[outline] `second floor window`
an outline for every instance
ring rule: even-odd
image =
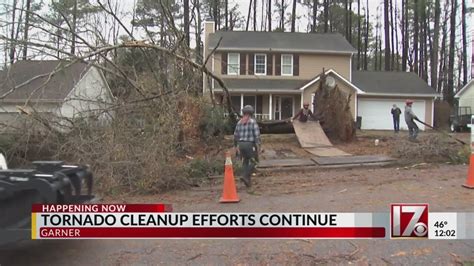
[[[267,60],[266,55],[264,54],[256,54],[255,57],[255,67],[254,71],[255,75],[266,75],[266,71],[267,67],[266,68]]]
[[[227,71],[228,75],[239,75],[240,71],[240,55],[237,53],[230,53],[228,54],[227,67],[228,68]]]
[[[293,74],[293,55],[289,54],[283,54],[281,57],[281,74],[284,75],[292,76]]]

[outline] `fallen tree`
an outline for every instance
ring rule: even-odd
[[[326,83],[326,78],[327,76],[324,69],[323,69],[317,90],[315,91],[315,95],[313,103],[315,119],[319,120],[325,132],[331,140],[346,142],[352,141],[355,137],[356,128],[350,106],[351,100],[351,95],[344,92],[336,84],[332,87]]]

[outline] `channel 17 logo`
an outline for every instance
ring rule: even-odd
[[[411,237],[416,238],[426,238],[428,235],[428,204],[391,204],[391,237],[393,238],[402,237],[407,238]]]

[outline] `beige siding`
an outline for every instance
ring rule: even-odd
[[[323,68],[327,70],[332,69],[348,80],[350,79],[350,55],[335,55],[313,54],[304,54],[300,56],[300,79],[310,79],[322,73]]]
[[[459,106],[463,106],[470,107],[472,108],[470,109],[474,111],[474,83],[471,83],[470,87],[466,88],[459,99]]]
[[[315,54],[299,54],[299,76],[281,76],[269,75],[265,76],[247,75],[221,75],[221,53],[216,53],[214,56],[214,73],[219,76],[235,78],[242,78],[247,79],[252,78],[285,79],[296,79],[309,80],[322,73],[323,68],[327,70],[332,69],[348,80],[350,79],[350,55],[337,55]],[[273,55],[273,73],[275,73],[275,56]],[[248,74],[248,67],[249,59],[247,55],[247,72]],[[211,69],[211,65],[207,67]]]

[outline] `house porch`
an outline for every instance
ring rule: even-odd
[[[294,93],[253,93],[245,92],[239,93],[231,92],[231,99],[234,110],[241,112],[241,111],[245,105],[250,105],[254,107],[255,111],[255,117],[258,121],[277,120],[282,120],[290,118],[294,116],[302,106],[302,94],[299,90]],[[226,101],[222,94],[216,94],[216,97],[220,103]]]

